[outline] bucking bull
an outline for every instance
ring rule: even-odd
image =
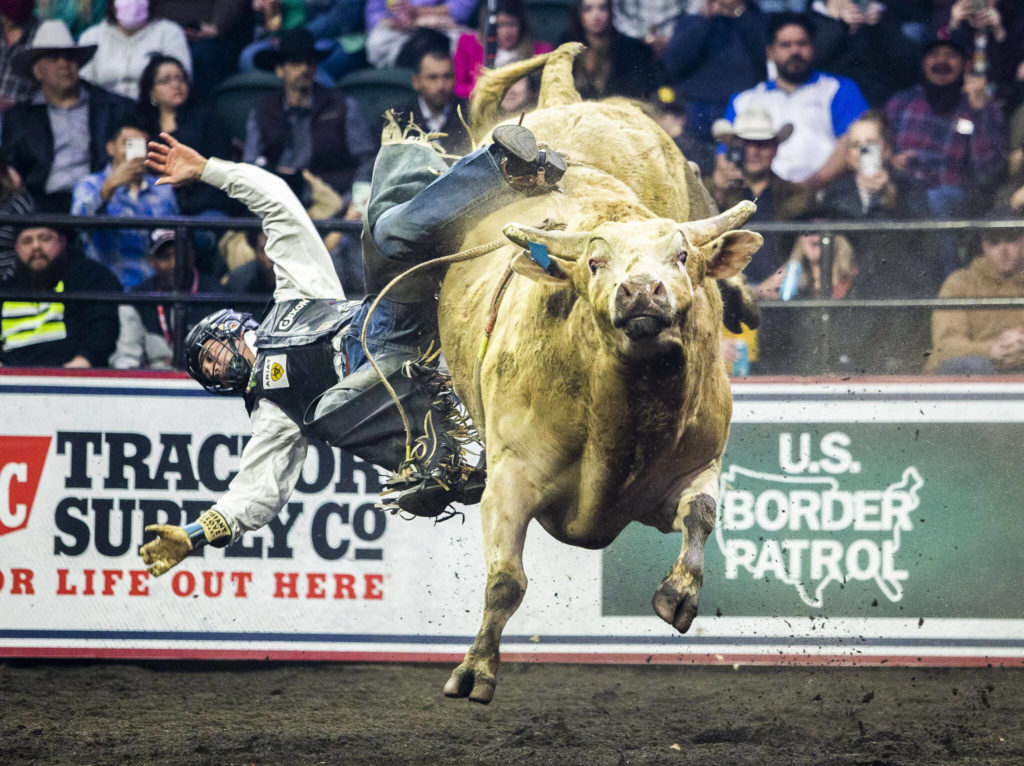
[[[715,280],[735,277],[762,243],[761,235],[737,229],[756,209],[749,201],[717,216],[696,175],[668,136],[636,107],[625,101],[582,102],[572,83],[571,65],[582,47],[572,43],[552,53],[484,74],[473,100],[473,125],[489,122],[507,88],[524,74],[543,67],[539,106],[522,123],[569,161],[561,192],[522,200],[480,221],[464,242],[466,248],[492,240],[502,231],[512,244],[488,256],[452,266],[443,280],[439,310],[442,343],[457,391],[485,440],[489,482],[481,500],[481,513],[487,574],[483,621],[474,643],[443,689],[446,695],[486,703],[494,697],[501,631],[524,597],[527,582],[521,557],[528,524],[534,519],[559,541],[596,550],[609,545],[631,521],[682,534],[681,554],[653,595],[654,612],[681,632],[688,630],[696,614],[703,575],[703,548],[715,521],[721,457],[727,441],[732,406],[729,382],[719,351],[722,302]],[[486,352],[478,362],[484,324],[509,262],[517,273],[507,282]],[[545,268],[525,252],[531,244],[551,259]]]

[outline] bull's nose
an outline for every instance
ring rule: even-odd
[[[617,296],[618,300],[625,302],[646,298],[656,302],[664,300],[666,295],[666,289],[664,283],[659,280],[646,280],[629,280],[622,282],[619,286]]]

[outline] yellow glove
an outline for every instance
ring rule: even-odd
[[[157,524],[144,527],[146,532],[153,532],[157,534],[156,538],[141,547],[140,552],[143,562],[147,567],[148,572],[155,577],[163,574],[176,565],[191,553],[194,549],[188,534],[182,526]]]
[[[144,531],[156,533],[158,537],[140,548],[140,554],[149,573],[155,577],[161,575],[171,569],[195,550],[207,543],[221,548],[229,544],[231,537],[230,528],[223,516],[212,508],[203,512],[197,521],[189,524],[185,527],[159,524],[146,526]]]

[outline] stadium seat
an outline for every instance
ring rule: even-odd
[[[526,0],[525,4],[533,36],[535,40],[557,45],[569,29],[570,11],[572,4],[572,0]]]
[[[338,84],[339,88],[358,102],[372,131],[378,132],[382,124],[382,116],[387,109],[405,106],[415,100],[416,94],[411,85],[412,72],[407,69],[376,70],[371,68],[356,71],[342,77]]]
[[[237,74],[227,78],[215,87],[211,97],[213,106],[225,123],[233,142],[245,141],[246,123],[250,111],[255,102],[265,95],[281,87],[281,81],[271,73],[259,70]]]

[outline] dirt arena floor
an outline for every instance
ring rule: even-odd
[[[808,668],[629,666],[510,664],[503,668],[494,702],[487,707],[442,697],[449,666],[304,663],[176,663],[0,661],[0,763],[10,766],[25,764],[242,764],[550,764],[560,766],[600,764],[1014,764],[1024,764],[1024,669]]]

